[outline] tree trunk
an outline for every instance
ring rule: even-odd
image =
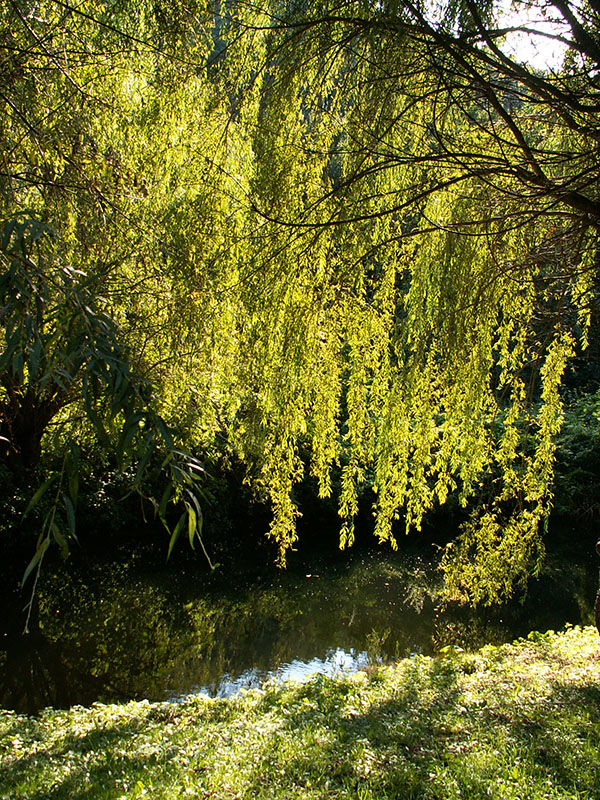
[[[8,399],[0,408],[0,460],[4,461],[11,469],[20,472],[34,468],[39,462],[42,452],[41,443],[43,435],[49,423],[62,405],[59,396],[48,399],[39,396],[30,388],[24,391],[19,388],[11,387],[8,392]]]

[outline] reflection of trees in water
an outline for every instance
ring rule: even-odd
[[[37,629],[32,628],[29,634],[6,638],[0,666],[3,675],[0,685],[0,704],[4,707],[13,708],[26,713],[35,713],[39,708],[49,705],[62,705],[69,702],[69,694],[66,679],[66,671],[63,662],[61,648],[45,637]]]
[[[77,661],[73,662],[62,644],[45,635],[40,627],[38,603],[34,603],[29,624],[29,633],[23,634],[23,616],[16,611],[10,615],[11,621],[4,637],[4,650],[0,655],[1,674],[0,685],[0,705],[30,714],[46,706],[64,707],[77,703],[92,703],[104,686],[85,669],[81,669]]]
[[[62,576],[42,594],[38,618],[29,637],[13,636],[5,653],[0,678],[0,699],[4,705],[29,712],[48,704],[59,706],[132,698],[163,699],[167,693],[183,694],[203,686],[215,688],[223,675],[235,676],[247,670],[264,674],[294,660],[309,661],[336,649],[359,652],[367,651],[373,662],[391,660],[416,652],[431,653],[450,643],[470,649],[523,635],[533,628],[555,627],[567,619],[578,622],[580,599],[557,598],[555,585],[549,583],[541,600],[531,596],[523,607],[518,604],[493,611],[449,608],[441,613],[434,605],[436,579],[434,568],[416,559],[365,559],[334,575],[281,576],[272,587],[258,584],[219,594],[200,593],[182,580],[164,584],[145,581],[122,569],[78,581]],[[547,602],[548,590],[552,592],[554,608]],[[557,616],[556,602],[564,603]]]
[[[585,567],[565,564],[560,570],[550,564],[546,574],[530,587],[528,594],[520,601],[516,601],[501,607],[482,608],[473,610],[467,607],[450,608],[436,618],[433,637],[433,647],[435,651],[447,645],[457,645],[470,650],[475,650],[487,644],[499,644],[512,639],[527,636],[532,630],[545,631],[562,627],[567,621],[576,624],[590,624],[592,617],[592,594],[589,574]]]

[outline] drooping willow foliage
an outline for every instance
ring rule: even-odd
[[[298,449],[309,442],[310,465],[323,497],[331,491],[331,467],[341,467],[341,545],[351,542],[360,489],[368,481],[375,494],[375,536],[395,543],[396,520],[418,529],[425,512],[455,492],[464,506],[476,500],[473,516],[444,558],[449,596],[488,601],[504,596],[538,564],[542,554],[540,525],[551,506],[554,442],[562,420],[561,381],[568,358],[585,345],[596,278],[599,216],[597,42],[584,33],[597,22],[598,8],[579,9],[580,27],[571,23],[571,48],[559,73],[540,73],[504,55],[491,10],[469,4],[429,20],[427,8],[405,3],[275,4],[257,14],[250,4],[238,3],[225,79],[245,87],[235,111],[252,136],[256,168],[249,192],[256,230],[251,268],[260,275],[248,314],[254,356],[260,353],[255,433],[264,483],[274,503],[273,533],[283,551],[293,543],[295,508],[289,496],[304,467]]]
[[[408,2],[277,3],[188,6],[81,4],[74,8],[50,0],[27,11],[17,1],[3,10],[3,70],[11,70],[16,88],[4,97],[4,218],[34,214],[57,229],[61,262],[82,271],[121,332],[130,363],[153,387],[152,407],[178,430],[181,444],[194,451],[226,445],[248,464],[249,481],[270,500],[281,561],[296,539],[295,486],[310,472],[323,498],[338,490],[342,546],[350,544],[363,487],[373,488],[376,537],[394,544],[400,531],[420,527],[424,513],[455,495],[473,515],[444,558],[448,596],[487,602],[504,597],[538,565],[543,553],[540,525],[551,506],[554,442],[562,420],[561,382],[567,361],[586,341],[598,265],[598,60],[594,4],[576,9],[577,26],[558,2],[555,14],[571,26],[559,34],[570,44],[562,67],[540,72],[508,56],[491,7],[469,2],[437,11]],[[71,400],[57,413],[61,428],[51,447],[65,446],[86,407],[84,385],[66,364]],[[144,461],[145,426],[129,431],[122,409],[109,402],[104,412],[134,463]]]

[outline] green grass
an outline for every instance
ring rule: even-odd
[[[594,628],[571,628],[563,633],[534,634],[512,645],[485,648],[474,654],[447,653],[437,658],[413,657],[392,666],[338,680],[319,678],[305,684],[270,685],[226,701],[195,697],[179,705],[141,702],[57,711],[49,709],[36,718],[0,711],[0,798],[43,800],[66,798],[276,798],[371,799],[400,798],[452,800],[456,798],[497,798],[519,800],[550,798],[600,798],[600,639]]]

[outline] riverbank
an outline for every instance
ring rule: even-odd
[[[69,798],[224,798],[367,798],[471,799],[489,797],[537,800],[560,798],[598,798],[600,792],[600,640],[594,628],[568,628],[564,633],[532,634],[529,639],[468,654],[450,650],[435,658],[418,656],[340,680],[317,679],[305,684],[272,685],[227,700],[196,697],[179,704],[135,702],[58,711],[48,709],[36,718],[0,711],[0,797],[61,800]]]

